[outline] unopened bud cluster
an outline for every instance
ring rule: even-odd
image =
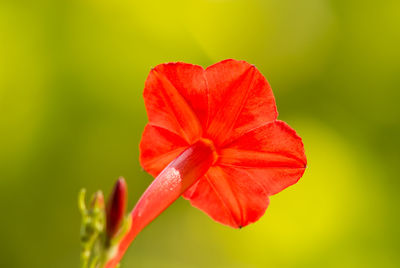
[[[126,228],[124,227],[128,224],[124,216],[126,207],[127,195],[127,189],[125,180],[123,178],[119,178],[115,185],[113,190],[108,199],[107,206],[105,206],[104,197],[102,191],[97,191],[92,197],[89,205],[86,205],[86,190],[82,189],[79,196],[79,207],[82,218],[81,227],[81,232],[80,236],[82,249],[81,256],[81,260],[82,268],[91,267],[102,267],[103,260],[108,253],[109,248],[114,244],[114,240],[118,240],[118,234],[123,233]]]

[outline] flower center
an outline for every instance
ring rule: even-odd
[[[213,160],[211,165],[214,165],[217,161],[219,157],[219,155],[213,141],[209,139],[204,138],[200,138],[196,143],[200,143],[204,145],[206,147],[212,152],[212,156]]]

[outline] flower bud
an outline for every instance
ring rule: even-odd
[[[100,210],[104,209],[104,197],[102,191],[98,190],[98,191],[94,193],[90,204],[90,209],[95,210]]]
[[[106,211],[106,231],[109,238],[113,238],[118,232],[120,228],[124,218],[125,211],[127,200],[127,186],[124,178],[120,177],[117,181],[111,194],[108,199]]]

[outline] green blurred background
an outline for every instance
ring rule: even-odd
[[[272,84],[281,118],[295,128],[304,141],[309,165],[305,174],[298,184],[273,197],[266,214],[260,221],[241,230],[234,230],[216,223],[181,198],[139,235],[123,260],[123,267],[280,267],[400,267],[399,152],[400,30],[400,1],[316,0],[242,0],[131,1],[81,0],[46,1],[0,0],[0,17],[0,267],[79,267],[79,230],[80,218],[77,207],[77,196],[80,188],[85,187],[91,192],[102,188],[107,194],[119,175],[126,177],[129,187],[129,203],[131,208],[152,179],[142,170],[138,161],[138,146],[143,128],[147,120],[142,97],[144,82],[151,67],[163,62],[182,61],[207,66],[227,58],[243,59],[256,65]]]

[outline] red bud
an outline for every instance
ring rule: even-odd
[[[123,221],[126,207],[127,199],[127,186],[124,178],[120,177],[117,181],[111,194],[108,200],[106,212],[106,228],[107,234],[109,238],[113,238],[117,233]]]

